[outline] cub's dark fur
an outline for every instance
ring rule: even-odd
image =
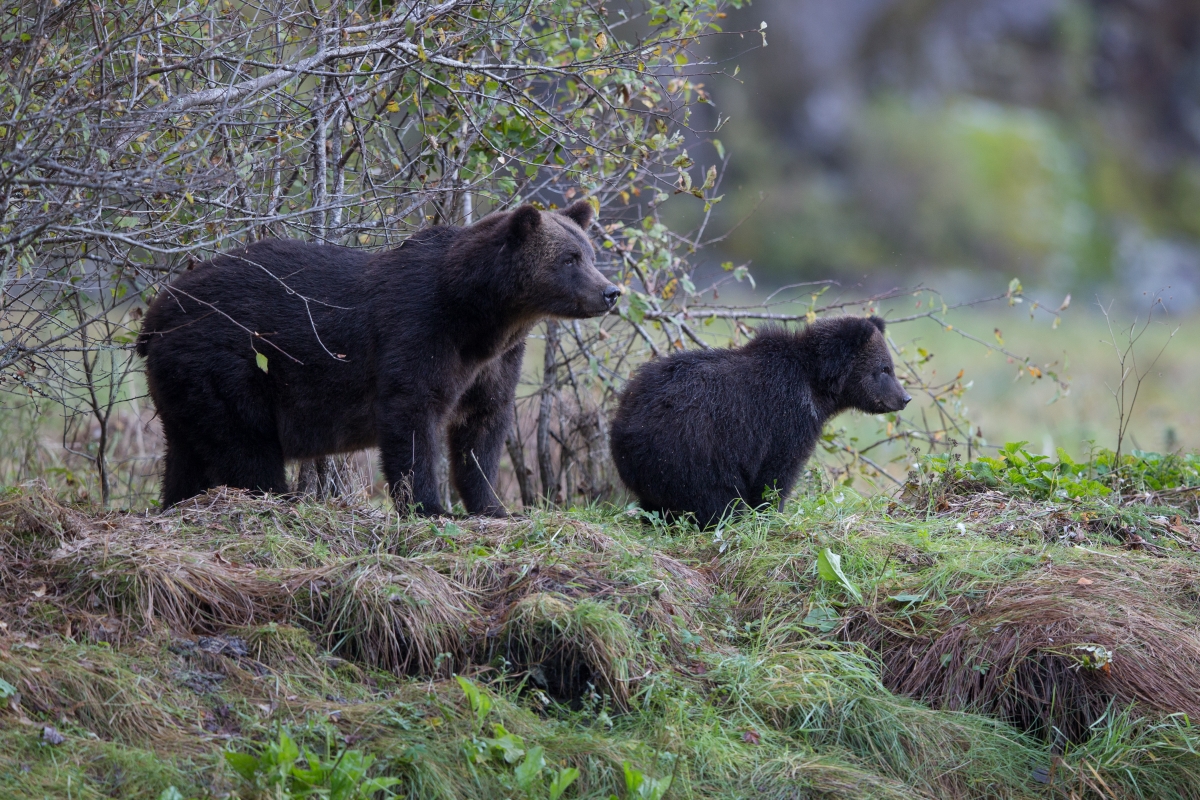
[[[776,491],[785,498],[814,448],[824,423],[835,414],[853,407],[872,414],[901,410],[911,399],[895,377],[880,318],[839,317],[817,321],[799,333],[767,328],[746,346],[734,349],[683,352],[650,362],[638,370],[624,391],[611,430],[611,450],[620,476],[644,508],[673,517],[691,512],[702,525],[710,525],[738,505],[761,506],[766,492]]]
[[[504,514],[493,489],[502,445],[511,424],[515,388],[529,328],[544,317],[581,318],[603,314],[612,307],[620,291],[594,267],[594,251],[584,231],[592,220],[591,205],[581,200],[560,213],[543,213],[528,205],[491,215],[470,227],[433,227],[417,233],[396,249],[377,253],[285,240],[262,241],[197,267],[160,293],[147,313],[136,351],[146,357],[150,391],[167,435],[167,452],[162,497],[167,506],[221,484],[259,491],[286,492],[284,462],[379,446],[385,474],[399,506],[414,504],[425,514],[446,513],[439,502],[434,469],[443,441],[449,440],[452,479],[470,514]],[[266,372],[255,363],[258,353],[267,358]]]

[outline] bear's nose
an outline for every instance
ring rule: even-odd
[[[603,296],[608,308],[612,308],[615,304],[622,293],[621,289],[614,285],[610,284],[603,292]]]
[[[903,398],[903,404],[906,406],[912,399],[912,398],[906,391]]]

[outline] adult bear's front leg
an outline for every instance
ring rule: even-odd
[[[469,513],[502,517],[508,515],[494,491],[504,442],[512,424],[515,394],[525,347],[523,340],[482,371],[460,400],[449,431],[451,478]]]
[[[418,513],[429,516],[444,515],[448,513],[440,503],[435,465],[440,453],[437,415],[428,403],[411,402],[404,404],[394,404],[384,411],[379,440],[383,468],[396,508],[402,512],[411,507]]]

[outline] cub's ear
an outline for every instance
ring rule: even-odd
[[[886,322],[880,317],[876,315],[873,315],[868,318],[871,323],[882,333],[885,331]]]
[[[584,198],[575,202],[560,212],[564,216],[573,221],[582,229],[586,231],[590,225],[594,218],[594,210],[590,202]]]
[[[817,379],[822,389],[831,396],[840,396],[855,366],[859,353],[868,343],[878,330],[872,321],[861,317],[846,316],[830,320],[821,332],[818,349],[819,366]]]
[[[876,316],[867,319],[846,316],[837,336],[847,355],[853,357],[866,345],[877,331],[883,331],[884,321]]]
[[[517,245],[522,243],[540,227],[541,221],[541,216],[539,211],[531,205],[526,204],[520,206],[512,212],[509,222],[509,230],[508,234],[510,242]]]

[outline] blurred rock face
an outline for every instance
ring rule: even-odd
[[[1061,284],[1118,276],[1122,231],[1145,228],[1186,244],[1200,233],[1200,53],[1200,3],[1188,0],[759,0],[727,19],[727,30],[752,30],[766,19],[770,46],[738,57],[743,84],[712,82],[717,107],[735,115],[722,137],[735,155],[736,179],[748,197],[764,189],[774,199],[763,223],[752,222],[730,240],[736,256],[756,258],[760,271],[795,270],[798,250],[801,271],[860,273],[915,265],[1017,270]],[[724,210],[731,220],[751,204],[735,197]]]

